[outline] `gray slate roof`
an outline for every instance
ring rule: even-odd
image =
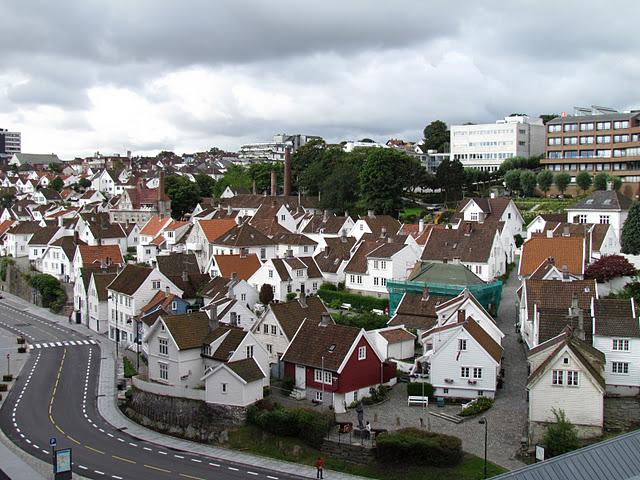
[[[633,202],[630,198],[617,191],[609,190],[603,191],[595,191],[591,194],[567,209],[568,211],[579,210],[610,210],[614,211],[623,210],[629,210]]]
[[[61,163],[61,161],[56,154],[38,154],[20,153],[16,153],[16,157],[17,157],[21,164],[38,164]]]
[[[636,431],[585,447],[575,451],[517,470],[493,477],[493,480],[628,480],[637,478],[640,474],[640,457],[637,453],[640,449],[640,429]]]
[[[582,116],[569,115],[564,118],[560,117],[557,117],[549,121],[547,124],[577,123],[586,123],[606,121],[629,120],[639,115],[637,111],[635,112],[623,112],[594,115],[580,115]]]

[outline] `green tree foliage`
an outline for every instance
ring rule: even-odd
[[[450,137],[449,130],[446,124],[443,121],[437,120],[432,122],[423,129],[423,145],[426,150],[435,150],[440,153],[444,153],[448,149]]]
[[[41,295],[43,306],[48,307],[53,311],[57,312],[61,310],[65,303],[67,298],[66,294],[61,285],[59,280],[48,274],[35,274],[29,277],[29,284]]]
[[[627,218],[624,223],[621,235],[621,242],[622,252],[626,254],[638,255],[640,252],[640,202],[634,202],[629,211]]]
[[[462,188],[466,180],[466,175],[462,163],[458,160],[453,160],[445,159],[440,164],[436,172],[436,184],[445,191],[445,202],[450,198],[454,199],[460,196]]]
[[[483,182],[487,182],[491,180],[492,174],[489,172],[482,171],[476,168],[465,168],[465,189],[469,192],[480,191]]]
[[[265,282],[262,286],[259,292],[259,298],[260,302],[264,305],[268,305],[273,301],[274,295],[273,289],[271,285]]]
[[[544,436],[544,443],[546,447],[546,453],[553,457],[559,455],[572,451],[580,447],[577,430],[573,424],[567,419],[564,411],[553,409],[553,413],[556,421],[548,426]]]
[[[13,203],[16,199],[14,195],[10,192],[6,190],[2,190],[0,193],[0,208],[10,208],[13,204]]]
[[[380,214],[386,214],[395,216],[402,207],[402,199],[403,187],[407,182],[406,175],[407,165],[411,160],[405,153],[394,149],[371,148],[367,151],[367,156],[359,175],[361,202],[366,209],[370,209]]]
[[[309,142],[299,148],[291,155],[291,164],[293,181],[297,186],[300,178],[308,168],[323,161],[327,147],[326,143],[322,139],[317,139]],[[311,193],[317,195],[317,191]]]
[[[208,197],[212,195],[216,182],[212,177],[203,173],[199,173],[195,175],[194,174],[194,178],[200,194],[202,196]]]
[[[557,174],[556,174],[554,178],[554,182],[560,193],[564,194],[570,183],[571,179],[570,175],[567,173],[562,172]]]
[[[528,197],[533,196],[534,191],[537,183],[536,176],[534,172],[530,170],[522,170],[520,174],[520,187],[523,195]]]
[[[505,175],[507,171],[517,169],[527,169],[534,170],[540,167],[540,162],[541,156],[535,156],[531,157],[515,157],[507,159],[503,161],[499,168],[500,175]]]
[[[521,170],[516,169],[514,170],[509,170],[505,175],[504,179],[506,188],[513,192],[517,192],[521,190],[520,180],[521,174]]]
[[[607,183],[609,179],[609,175],[608,174],[604,172],[600,172],[594,176],[593,183],[594,189],[597,190],[606,190],[607,188]]]
[[[225,173],[223,178],[215,184],[213,191],[215,197],[219,198],[226,188],[229,186],[233,188],[241,188],[250,189],[252,185],[252,181],[247,171],[244,167],[237,165],[230,165]]]
[[[576,175],[576,183],[579,188],[584,192],[586,192],[591,186],[592,182],[592,178],[590,174],[586,171],[582,171]]]
[[[198,185],[191,182],[187,177],[179,176],[170,176],[165,178],[165,191],[171,199],[172,217],[176,219],[182,218],[186,213],[190,213],[200,201],[201,197]]]
[[[58,176],[56,176],[49,184],[49,188],[55,189],[56,191],[60,192],[64,187],[64,183],[62,179]]]
[[[619,191],[621,188],[623,183],[620,177],[616,176],[611,176],[609,180],[613,182],[613,188],[615,191]]]
[[[61,168],[59,164],[52,162],[51,161],[48,165],[48,169],[53,172],[58,173],[62,172],[61,171]]]
[[[328,209],[346,211],[353,210],[358,200],[359,168],[345,157],[342,157],[335,162],[328,176],[326,176],[320,184],[320,190],[322,193],[320,201],[320,207]]]
[[[551,187],[553,183],[553,173],[549,170],[543,170],[538,173],[537,177],[537,181],[538,187],[546,196]]]
[[[256,193],[262,193],[266,192],[270,195],[271,181],[271,172],[275,169],[278,180],[280,186],[283,182],[284,176],[284,167],[283,162],[272,163],[266,162],[266,163],[260,162],[262,163],[255,163],[250,165],[246,171],[251,183],[251,189],[254,180],[256,184]]]
[[[87,189],[91,187],[91,181],[86,178],[81,178],[77,183],[78,187],[79,187],[82,189]]]

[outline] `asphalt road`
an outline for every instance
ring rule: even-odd
[[[163,446],[142,441],[112,427],[104,421],[97,411],[97,397],[100,360],[100,346],[84,342],[88,338],[48,320],[17,310],[3,300],[0,304],[0,327],[17,334],[25,335],[29,343],[41,347],[31,349],[30,358],[0,411],[0,427],[9,438],[22,449],[41,460],[51,463],[52,455],[48,440],[55,436],[58,448],[72,448],[73,472],[89,478],[136,479],[268,479],[273,480],[297,478],[277,472],[170,449]]]

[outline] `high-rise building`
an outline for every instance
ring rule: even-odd
[[[275,134],[272,142],[251,143],[242,145],[238,153],[238,161],[235,163],[245,164],[249,164],[253,162],[271,162],[284,161],[286,148],[289,148],[291,153],[295,152],[298,148],[313,140],[322,140],[322,137],[309,135],[297,134],[293,135],[283,134]]]
[[[640,182],[640,111],[620,112],[609,108],[593,106],[589,108],[575,108],[574,115],[563,115],[548,122],[546,126],[546,154],[541,163],[548,169],[555,172],[564,171],[571,174],[574,181],[577,172],[584,171],[592,173],[604,172],[621,177],[624,182]]]
[[[16,153],[21,153],[21,132],[12,132],[5,129],[0,128],[0,160],[7,160]]]
[[[498,170],[504,160],[514,157],[529,157],[543,154],[545,150],[544,141],[544,126],[541,119],[531,119],[525,115],[513,115],[491,124],[471,124],[450,126],[450,151],[452,160],[460,160],[465,168],[474,168],[489,172]]]

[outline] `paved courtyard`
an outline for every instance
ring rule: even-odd
[[[504,356],[505,381],[502,389],[498,391],[494,406],[485,414],[488,421],[488,458],[493,462],[509,469],[515,469],[525,465],[515,457],[525,432],[527,418],[527,408],[525,387],[527,375],[526,359],[522,345],[518,341],[514,326],[516,319],[515,290],[520,286],[514,272],[504,286],[497,323],[506,335],[503,342]],[[484,426],[478,423],[478,416],[457,424],[424,413],[421,406],[407,407],[406,384],[400,384],[393,388],[389,401],[374,407],[365,407],[365,421],[370,421],[373,428],[385,428],[390,430],[407,427],[421,427],[421,417],[425,427],[437,432],[450,434],[461,438],[464,450],[482,457],[484,453]],[[346,413],[337,415],[338,421],[351,421],[357,424],[357,417],[354,409]],[[433,405],[428,409],[453,414],[460,412],[460,406],[449,406],[439,409]]]

